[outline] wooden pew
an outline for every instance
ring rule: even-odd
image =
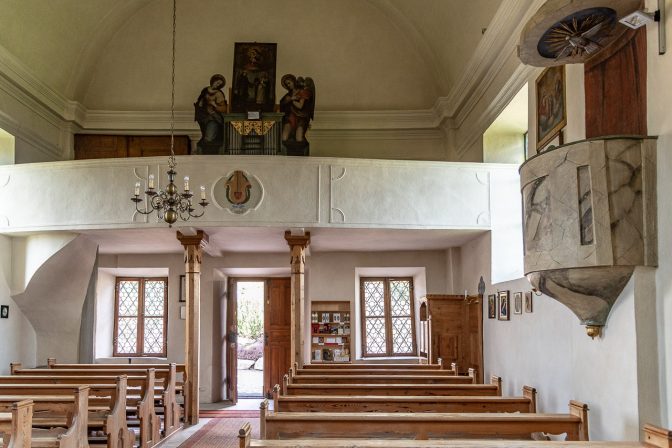
[[[476,374],[474,369],[469,369],[469,376],[441,375],[394,375],[376,374],[354,375],[342,375],[336,373],[325,375],[306,374],[296,375],[294,368],[289,368],[289,384],[396,384],[474,384],[476,381]]]
[[[442,413],[457,412],[469,413],[486,412],[517,412],[532,413],[536,412],[536,389],[528,386],[523,386],[523,397],[477,396],[358,396],[336,395],[330,396],[320,395],[306,396],[300,395],[288,396],[280,395],[280,385],[273,387],[274,412],[438,412]]]
[[[135,408],[140,430],[140,448],[148,448],[158,443],[161,439],[161,427],[160,420],[155,411],[154,404],[154,390],[153,386],[156,382],[153,369],[148,369],[143,376],[130,376],[126,378],[128,387],[138,394],[126,394],[126,403],[123,408],[126,412],[127,405]],[[43,390],[47,393],[57,386],[61,386],[85,384],[90,386],[92,397],[110,396],[110,390],[115,391],[119,376],[62,376],[58,375],[50,376],[33,376],[23,375],[0,376],[0,391],[13,389],[18,394],[30,394],[33,389]]]
[[[529,441],[456,439],[450,440],[399,440],[393,439],[377,440],[355,439],[303,439],[281,440],[252,440],[250,423],[245,423],[239,431],[239,448],[670,448],[672,444],[672,431],[650,425],[644,425],[645,440],[641,442],[634,441],[630,442],[552,441]]]
[[[469,438],[530,439],[532,433],[541,432],[552,434],[567,434],[567,440],[588,440],[588,423],[587,418],[588,408],[585,404],[570,400],[568,414],[506,413],[379,413],[279,412],[269,413],[268,408],[268,400],[264,399],[260,407],[260,439],[301,438],[337,438],[347,434],[349,438],[411,438],[423,440],[430,438]]]
[[[446,368],[443,363],[440,357],[437,364],[422,364],[388,363],[377,363],[373,362],[359,363],[326,363],[304,364],[303,368],[307,370],[316,369],[325,369],[325,368],[337,370],[338,369],[393,369],[397,368],[401,369],[434,370],[440,370]]]
[[[157,381],[162,387],[159,392],[159,398],[163,405],[164,411],[163,417],[164,427],[164,437],[168,437],[181,428],[180,422],[181,410],[176,398],[177,392],[176,385],[177,369],[176,364],[165,365],[159,369],[152,368],[148,369],[136,368],[134,364],[124,365],[126,369],[117,367],[110,369],[93,368],[95,369],[75,368],[31,369],[22,369],[20,363],[11,363],[10,368],[13,375],[68,376],[66,377],[86,376],[90,377],[105,376],[109,376],[125,374],[131,378],[135,376],[147,375],[147,371],[153,371]],[[155,415],[157,411],[153,411]]]
[[[47,358],[47,364],[48,368],[57,369],[86,369],[84,370],[97,369],[111,371],[116,370],[139,369],[146,370],[154,367],[157,374],[163,370],[169,370],[171,365],[175,365],[175,383],[176,391],[179,395],[185,391],[183,387],[186,380],[186,371],[185,364],[173,363],[166,364],[164,363],[147,363],[119,364],[115,363],[75,364],[60,364],[56,362],[56,358]]]
[[[346,395],[357,396],[372,395],[395,396],[473,396],[477,395],[494,396],[501,396],[501,377],[491,376],[491,384],[365,384],[333,384],[329,385],[321,384],[289,384],[289,374],[283,377],[282,395]]]
[[[63,433],[55,430],[35,430],[31,429],[30,442],[28,446],[38,446],[42,448],[88,448],[88,394],[89,390],[88,386],[69,387],[70,396],[62,400],[68,403],[66,415],[57,422],[50,421],[48,422],[43,419],[37,419],[33,411],[34,407],[34,400],[28,400],[32,403],[31,412],[32,416],[31,427],[36,426],[40,421],[48,427],[59,426],[68,428]],[[10,408],[13,413],[16,402],[11,402],[4,406],[0,406],[0,410],[6,411]],[[24,436],[27,430],[22,428],[17,430]],[[31,395],[22,393],[16,395],[27,396]],[[24,418],[23,424],[27,423]],[[19,398],[14,396],[13,400]]]
[[[90,428],[103,428],[108,448],[132,448],[135,441],[135,433],[128,428],[126,417],[126,402],[127,380],[125,375],[119,377],[113,389],[106,385],[108,392],[102,393],[100,384],[95,394],[89,393],[89,416],[88,423]],[[6,393],[15,391],[30,392],[34,405],[34,411],[42,417],[46,414],[53,416],[71,414],[70,408],[74,399],[73,388],[78,386],[60,385],[36,388],[34,384],[0,385],[0,409],[6,408],[13,401],[25,395],[10,396]],[[101,397],[101,395],[109,395],[109,397]]]
[[[0,412],[0,432],[3,436],[3,447],[12,448],[30,448],[32,443],[32,426],[33,404],[32,400],[22,400],[11,404],[10,412]]]
[[[443,375],[450,376],[457,375],[457,367],[456,363],[451,363],[451,369],[442,369],[438,368],[432,369],[404,368],[397,367],[387,368],[385,364],[377,364],[372,368],[370,365],[365,368],[330,368],[325,365],[320,365],[314,368],[299,367],[296,361],[293,365],[295,375],[438,375]]]

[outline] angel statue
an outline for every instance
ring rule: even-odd
[[[315,100],[316,93],[314,80],[309,77],[304,78],[295,76],[291,74],[286,74],[281,79],[281,84],[287,91],[280,101],[280,111],[284,113],[282,133],[282,140],[289,154],[298,154],[307,155],[308,151],[309,143],[306,138],[306,133],[310,126],[310,121],[314,118]]]
[[[211,77],[209,86],[203,88],[197,100],[194,104],[195,110],[195,119],[198,123],[201,131],[202,136],[197,145],[199,154],[218,154],[224,142],[224,115],[227,111],[227,103],[225,95],[222,90],[226,84],[224,76],[220,74],[216,74]]]

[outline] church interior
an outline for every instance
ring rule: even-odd
[[[0,440],[3,447],[463,447],[672,447],[672,206],[665,193],[672,190],[672,89],[672,53],[666,31],[672,0],[0,0],[0,377]]]

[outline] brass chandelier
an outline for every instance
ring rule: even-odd
[[[136,211],[141,214],[148,215],[156,211],[159,220],[163,220],[171,226],[179,219],[185,221],[203,216],[206,206],[210,203],[206,200],[205,187],[200,185],[200,200],[197,204],[201,206],[200,213],[196,213],[192,199],[194,195],[190,189],[188,176],[184,177],[184,190],[181,194],[175,183],[176,173],[176,163],[174,151],[175,93],[175,59],[176,37],[176,0],[173,0],[172,54],[171,102],[170,155],[168,161],[169,168],[167,172],[169,181],[164,190],[156,190],[154,183],[154,174],[149,174],[147,188],[143,193],[149,197],[145,211],[140,209],[139,204],[144,201],[140,196],[141,182],[135,182],[134,194],[130,201],[135,203]]]

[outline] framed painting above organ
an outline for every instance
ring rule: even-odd
[[[233,82],[231,96],[232,112],[246,112],[250,111],[273,112],[275,107],[276,64],[277,50],[277,44],[273,43],[241,42],[236,42],[234,50]]]

